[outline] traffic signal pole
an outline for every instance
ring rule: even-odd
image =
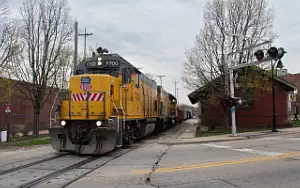
[[[273,60],[271,60],[272,74],[272,103],[273,107],[272,105],[273,109],[273,119],[272,132],[278,132],[278,130],[276,128],[276,109],[275,104],[276,104],[275,100],[275,96],[274,81],[274,69],[275,61],[273,65]]]
[[[253,65],[256,65],[270,60],[269,58],[265,58],[265,59],[258,61],[251,62],[247,63],[239,64],[235,66],[231,65],[234,63],[229,60],[227,60],[226,64],[229,65],[228,67],[230,82],[230,96],[233,98],[235,98],[234,93],[234,87],[233,74],[233,70],[246,67]],[[236,123],[235,107],[234,105],[231,109],[232,127],[232,136],[237,136]],[[248,51],[246,50],[252,49],[259,46],[264,45],[268,43],[271,43],[271,41],[264,42],[256,45],[255,45],[248,47],[238,51],[229,53],[227,56],[227,57],[234,54],[239,53],[243,51]]]
[[[234,105],[231,109],[232,127],[231,125],[232,129],[232,136],[237,136],[236,125],[235,107]],[[233,74],[233,69],[229,69],[230,75],[230,95],[233,99],[234,97],[234,89]]]

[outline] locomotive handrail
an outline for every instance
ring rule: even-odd
[[[87,119],[89,116],[88,107],[89,109],[89,102],[88,97],[90,93],[103,93],[104,97],[103,101],[104,103],[103,107],[104,117],[106,114],[106,95],[108,95],[113,107],[116,111],[118,116],[120,115],[119,111],[116,105],[113,100],[111,95],[106,91],[102,90],[91,90],[87,92],[80,92],[86,94],[84,97],[84,101],[86,101],[86,109],[87,107],[86,114]],[[51,109],[50,115],[50,119],[53,120],[52,116],[51,112],[52,113],[55,103],[58,97],[59,97],[60,101],[68,101],[69,103],[69,119],[71,119],[71,104],[73,99],[72,98],[72,91],[59,91],[56,95],[54,102]],[[121,107],[121,108],[124,114],[125,114],[125,112],[122,106]],[[65,94],[64,93],[69,95],[67,96],[62,94]],[[51,128],[52,124],[52,122],[50,125]]]
[[[119,111],[114,102],[112,99],[111,95],[110,94],[106,94],[109,96],[115,110],[116,110],[117,114],[117,132],[119,132]]]
[[[50,125],[49,125],[51,129],[52,127],[52,119],[53,121],[52,116],[52,112],[56,101],[58,96],[59,92],[57,92],[56,96],[52,105],[50,112]],[[55,113],[55,119],[54,119],[56,123],[56,114],[58,113]]]

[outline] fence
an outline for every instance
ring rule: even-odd
[[[0,114],[0,130],[7,130],[10,134],[12,137],[32,134],[35,130],[40,130],[38,131],[46,132],[49,127],[50,123],[49,122],[49,114],[48,116],[44,115],[30,114]],[[35,118],[38,123],[38,126],[35,126]]]

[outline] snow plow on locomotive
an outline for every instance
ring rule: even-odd
[[[51,138],[51,144],[54,149],[58,151],[62,151],[73,152],[81,154],[103,154],[123,145],[132,143],[137,140],[154,133],[160,132],[168,127],[167,124],[175,124],[176,116],[176,98],[172,95],[164,91],[162,87],[158,87],[155,81],[151,80],[130,63],[117,54],[106,54],[99,52],[99,54],[89,58],[82,62],[76,67],[74,75],[70,79],[70,83],[69,90],[60,92],[55,99],[59,100],[59,104],[56,108],[56,115],[54,118],[50,117],[50,127],[49,131]]]

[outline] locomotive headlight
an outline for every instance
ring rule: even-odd
[[[64,126],[66,125],[66,121],[62,120],[64,121],[61,121],[61,125]]]
[[[97,121],[96,123],[97,127],[99,127],[103,124],[102,123],[101,121]]]
[[[100,57],[98,57],[98,64],[97,62],[98,66],[100,66],[102,65],[102,58]]]

